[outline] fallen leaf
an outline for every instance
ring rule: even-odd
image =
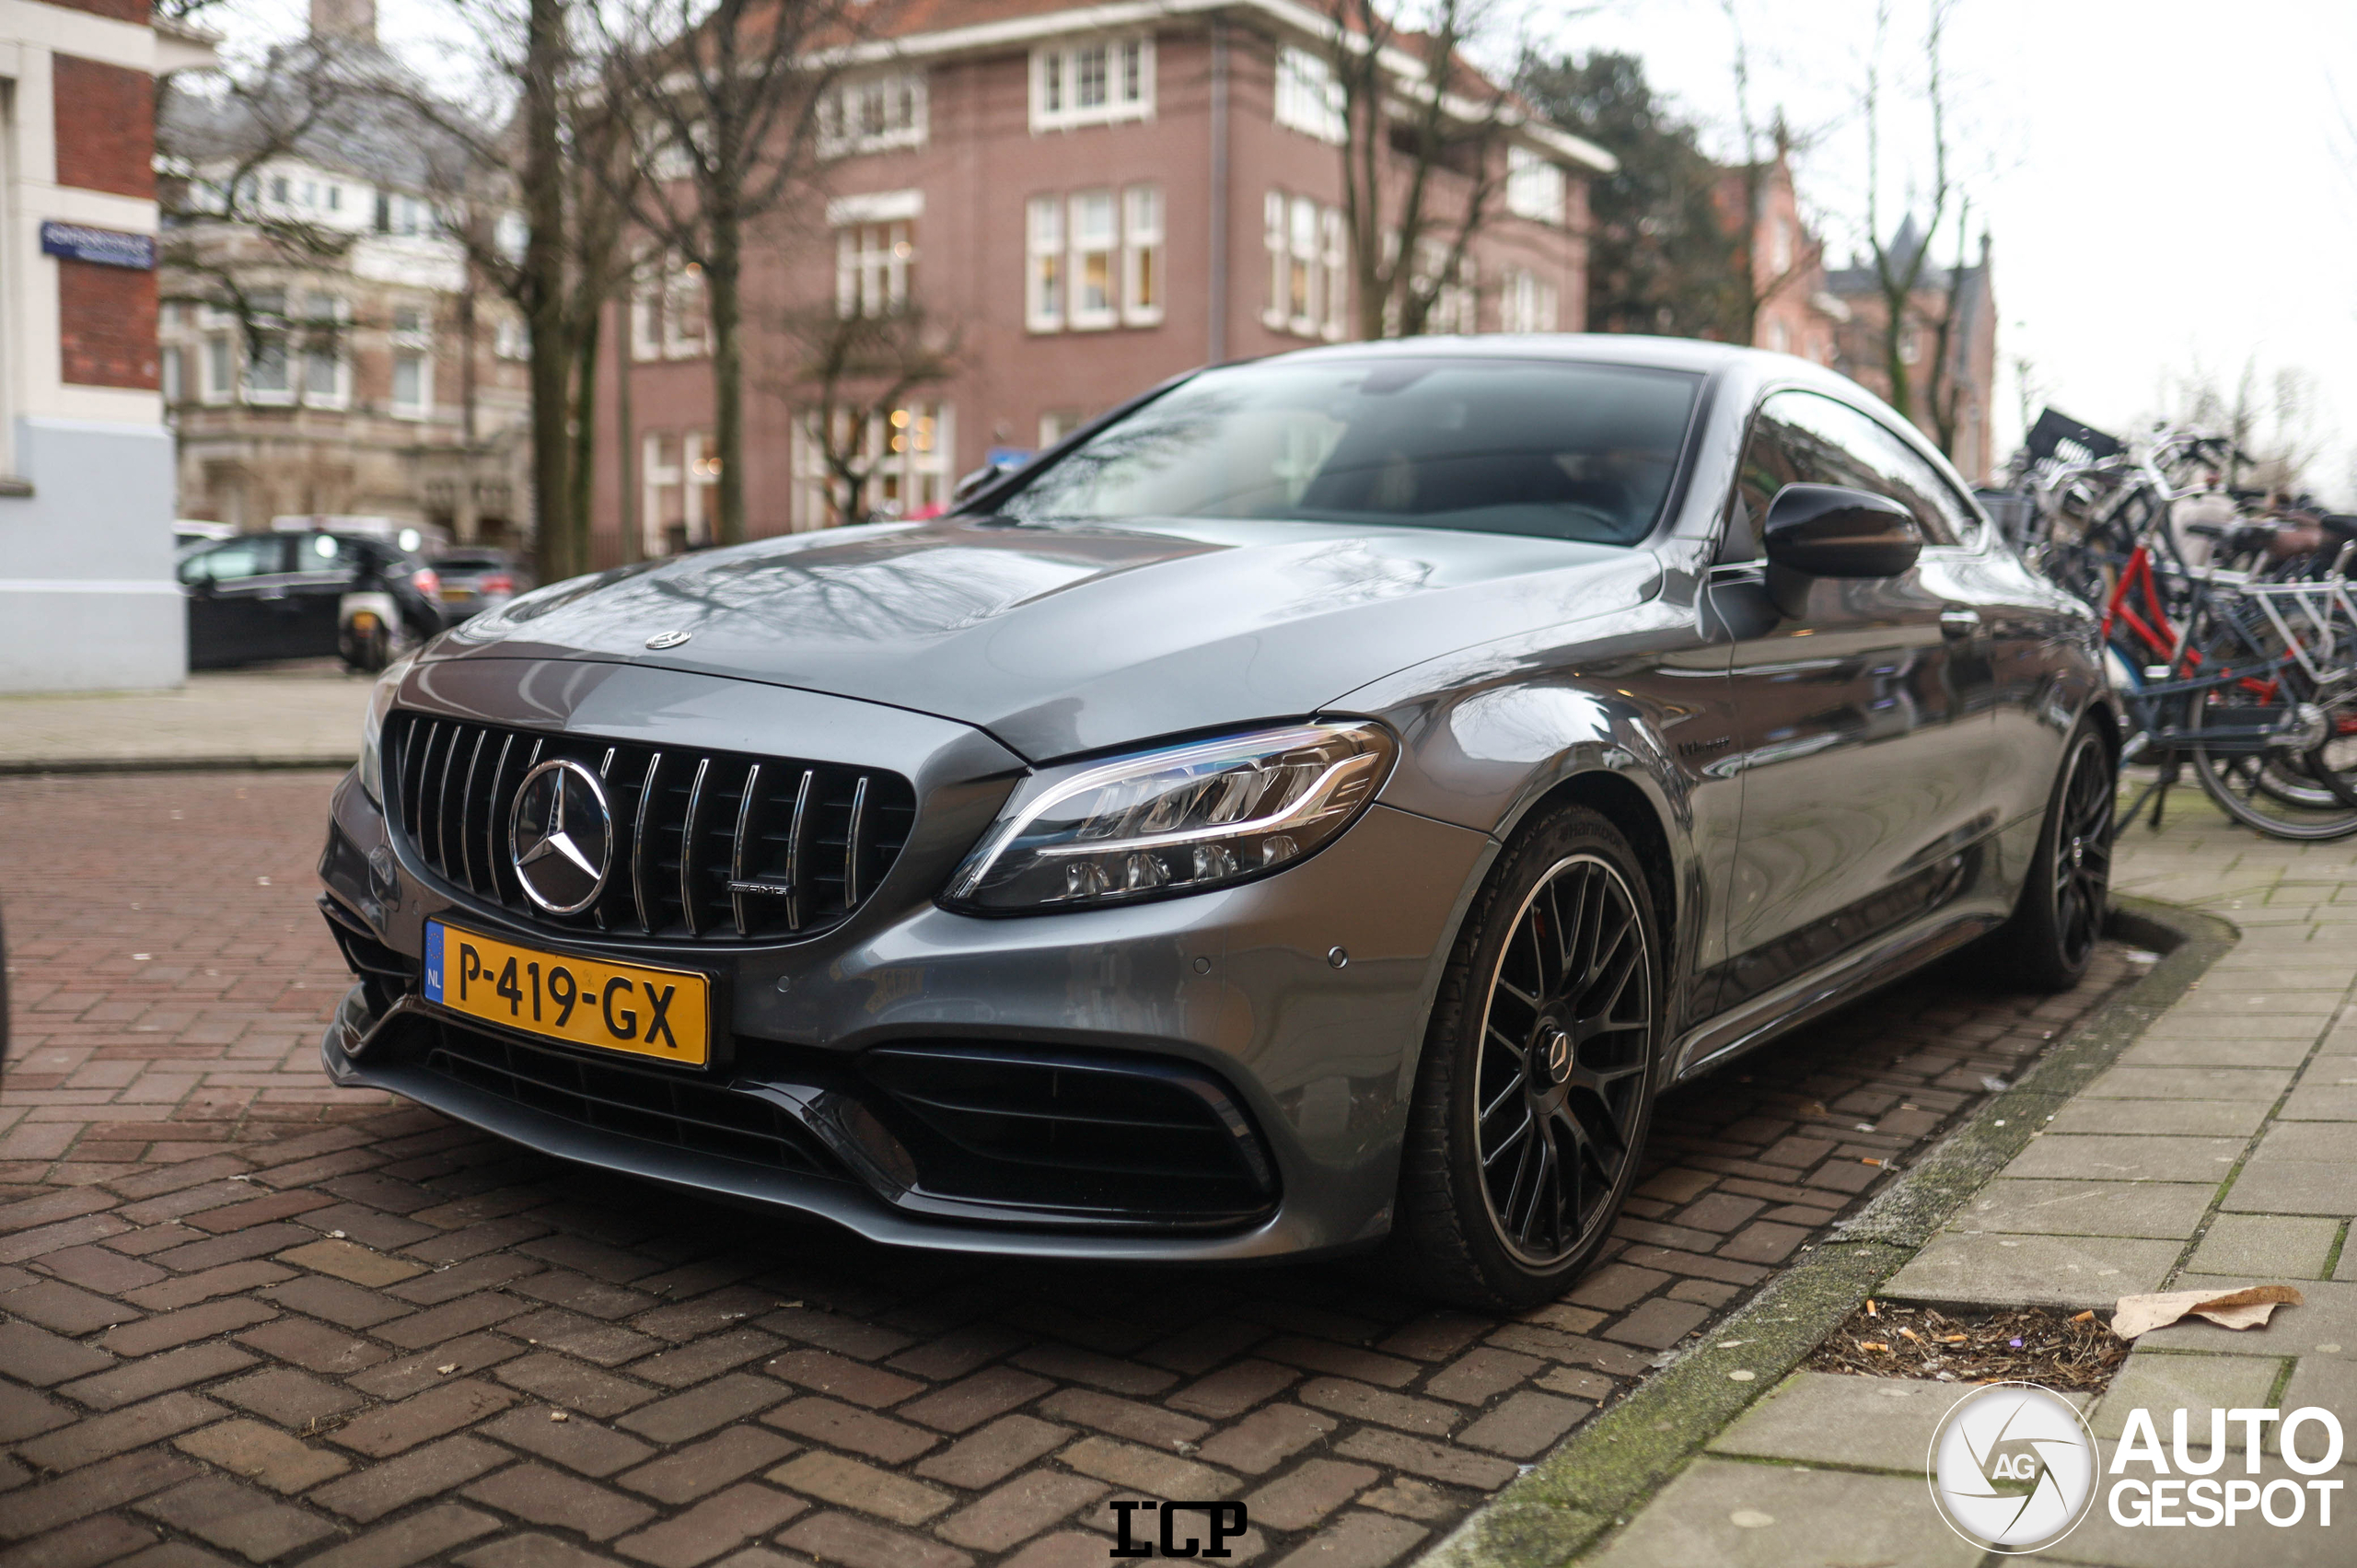
[[[569,1412],[562,1410],[552,1410],[549,1415],[550,1421],[553,1423],[562,1423],[569,1420]]]
[[[441,1375],[449,1375],[455,1373],[458,1369],[458,1364],[446,1364],[437,1367],[437,1372]]]
[[[2238,1330],[2265,1326],[2275,1306],[2305,1306],[2303,1293],[2289,1285],[2263,1285],[2225,1293],[2200,1290],[2138,1295],[2119,1297],[2110,1327],[2119,1339],[2131,1341],[2145,1332],[2173,1324],[2189,1315],[2198,1315],[2222,1327]]]

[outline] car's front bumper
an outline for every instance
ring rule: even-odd
[[[749,749],[765,729],[795,737],[773,749],[812,754],[814,734],[865,733],[956,819],[937,841],[920,829],[874,900],[841,926],[799,942],[627,945],[539,928],[441,886],[352,779],[338,791],[321,874],[355,968],[415,966],[428,919],[445,919],[548,949],[698,968],[714,975],[720,1051],[711,1072],[683,1074],[487,1029],[404,995],[399,972],[355,990],[322,1047],[336,1081],[382,1087],[543,1152],[719,1196],[790,1207],[833,1220],[879,1242],[1005,1253],[1171,1260],[1250,1259],[1350,1248],[1388,1229],[1401,1133],[1426,1016],[1460,910],[1495,846],[1485,835],[1379,805],[1321,853],[1275,877],[1225,890],[1117,909],[999,920],[950,914],[931,899],[1014,779],[961,777],[1005,760],[971,729],[867,704],[694,676],[637,670],[621,682],[631,701],[491,716],[620,738],[709,733]],[[1204,1215],[1155,1211],[1121,1197],[1090,1204],[1012,1202],[935,1190],[881,1125],[907,1127],[870,1067],[886,1054],[933,1051],[1128,1064],[1231,1104],[1266,1165],[1265,1201]],[[747,1107],[774,1119],[779,1160],[669,1101],[700,1098],[733,1126]],[[666,1108],[653,1135],[611,1109],[636,1086]],[[508,689],[546,691],[553,667],[542,665]],[[481,717],[487,691],[475,691],[464,711]]]

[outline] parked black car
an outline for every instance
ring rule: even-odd
[[[221,668],[264,660],[342,655],[358,668],[381,668],[396,650],[435,634],[447,625],[438,605],[438,578],[422,559],[380,540],[324,531],[243,535],[185,553],[177,570],[188,605],[190,665],[196,668]]]

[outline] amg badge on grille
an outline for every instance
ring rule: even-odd
[[[591,905],[604,887],[609,875],[613,838],[611,814],[600,779],[586,767],[567,758],[542,762],[525,776],[515,798],[509,827],[510,861],[524,889],[534,902],[552,914],[573,914]]]

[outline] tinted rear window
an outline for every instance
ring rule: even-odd
[[[1701,382],[1699,376],[1575,362],[1434,358],[1257,364],[1206,372],[1095,435],[997,505],[1000,515],[1029,522],[1171,517],[1354,522],[1507,533],[1620,545],[1640,542],[1656,523],[1675,471]]]

